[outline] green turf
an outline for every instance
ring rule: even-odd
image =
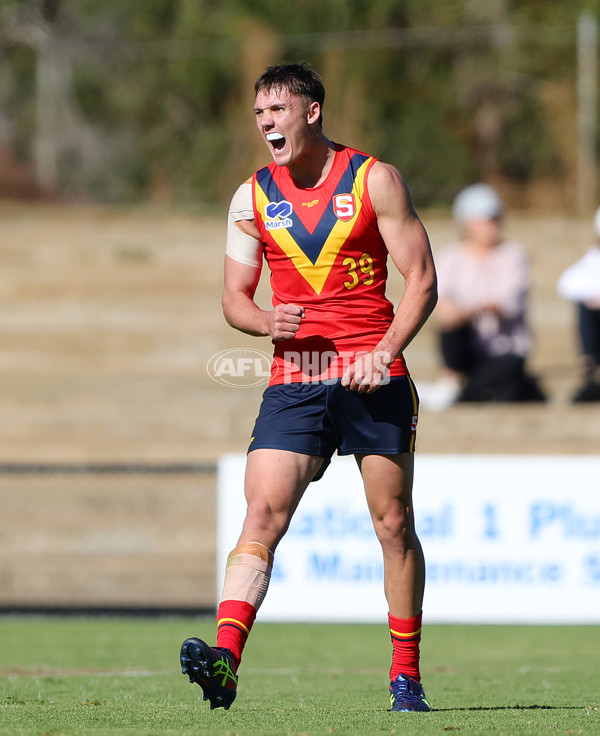
[[[388,635],[384,626],[256,624],[245,654],[238,697],[230,711],[210,711],[197,686],[189,684],[178,668],[179,645],[185,636],[198,635],[213,639],[213,620],[89,618],[0,618],[0,736],[34,735],[38,736],[128,734],[159,736],[163,734],[249,736],[334,734],[427,736],[449,731],[471,734],[600,734],[600,627],[511,627],[427,626],[422,645],[423,682],[435,712],[427,714],[390,713],[387,697]]]

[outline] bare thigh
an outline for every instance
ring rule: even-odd
[[[273,551],[285,533],[305,490],[323,463],[323,458],[283,450],[269,449],[257,449],[248,454],[245,479],[245,493],[248,506],[242,532],[238,544],[251,541],[259,542]]]
[[[357,456],[357,461],[362,475],[369,508],[375,521],[384,517],[389,514],[403,514],[405,509],[409,509],[412,518],[412,491],[414,467],[414,455],[410,453],[404,453],[394,456],[372,455]]]

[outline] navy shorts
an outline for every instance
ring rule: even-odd
[[[397,376],[371,394],[360,394],[341,387],[341,379],[333,383],[327,382],[290,383],[271,386],[265,390],[250,442],[248,452],[258,449],[279,449],[325,458],[324,463],[314,480],[319,480],[337,449],[339,455],[361,454],[394,455],[414,451],[419,400],[415,386],[409,376]]]

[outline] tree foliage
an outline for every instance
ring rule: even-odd
[[[157,198],[175,202],[226,202],[237,184],[268,158],[259,137],[253,133],[252,81],[268,64],[307,60],[322,74],[326,85],[325,130],[332,138],[364,149],[396,165],[405,174],[418,204],[447,203],[460,187],[479,178],[522,190],[544,179],[559,191],[572,165],[572,146],[564,146],[564,130],[574,132],[575,34],[578,8],[561,0],[496,0],[484,3],[473,0],[298,0],[285,6],[273,0],[69,0],[0,0],[0,150],[8,151],[15,166],[29,171],[36,185],[57,196],[127,201]],[[600,15],[600,0],[590,0],[588,7]],[[8,177],[0,170],[0,193]]]

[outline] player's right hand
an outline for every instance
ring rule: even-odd
[[[304,308],[298,305],[292,304],[279,304],[269,314],[268,319],[269,333],[274,340],[278,341],[292,339],[300,327],[301,322],[304,316]]]

